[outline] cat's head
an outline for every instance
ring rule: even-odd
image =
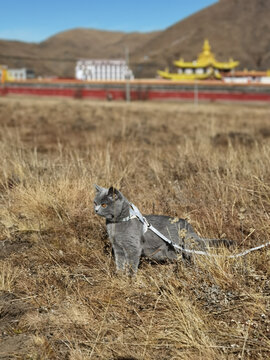
[[[95,185],[96,191],[96,195],[94,199],[94,207],[95,213],[111,221],[115,220],[120,217],[125,199],[121,192],[113,187],[111,187],[108,189]]]

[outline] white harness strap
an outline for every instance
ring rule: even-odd
[[[152,231],[153,232],[163,240],[167,243],[174,247],[176,250],[185,251],[185,249],[181,246],[178,245],[169,239],[160,232],[153,226],[149,223],[145,217],[141,214],[139,210],[134,204],[130,203],[130,213],[132,214],[133,218],[134,216],[144,225],[143,232],[144,233],[148,230]]]
[[[121,222],[125,222],[130,220],[133,219],[137,218],[137,216],[133,215],[132,216],[130,215],[126,217],[121,219]]]
[[[201,251],[186,249],[182,246],[178,245],[171,240],[169,239],[165,236],[149,223],[148,222],[146,218],[141,214],[139,210],[134,204],[130,203],[130,213],[129,217],[125,218],[126,220],[122,219],[123,221],[127,221],[131,219],[136,218],[143,224],[143,233],[144,233],[148,230],[149,230],[153,232],[159,237],[167,243],[171,245],[175,250],[175,251],[189,253],[200,255],[209,256],[220,257],[223,255],[210,254],[204,251]],[[256,251],[260,249],[265,247],[270,246],[270,241],[259,246],[249,249],[237,254],[226,256],[229,258],[236,258],[244,256],[251,252]]]
[[[134,204],[130,203],[130,217],[133,218],[135,217],[136,218],[143,224],[143,233],[146,233],[148,229],[149,224],[150,225],[147,221],[145,217],[143,217],[143,216],[138,209]]]

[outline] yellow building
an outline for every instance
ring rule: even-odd
[[[239,62],[231,59],[227,62],[218,62],[215,58],[214,54],[211,52],[211,48],[208,40],[206,39],[203,46],[203,50],[198,56],[197,60],[190,62],[186,62],[182,59],[174,62],[174,64],[178,69],[178,73],[170,73],[167,68],[163,71],[158,71],[158,73],[162,78],[174,80],[193,80],[216,79],[222,79],[222,74],[229,72],[239,65]]]
[[[5,65],[0,65],[0,81],[3,85],[5,83],[8,77],[7,70],[7,66]]]

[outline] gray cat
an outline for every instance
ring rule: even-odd
[[[94,209],[97,214],[106,218],[107,231],[113,248],[117,271],[124,271],[127,267],[131,275],[136,274],[141,256],[145,256],[156,261],[173,260],[177,258],[177,254],[174,247],[163,240],[153,232],[145,227],[145,225],[134,216],[131,216],[131,205],[121,192],[112,187],[108,189],[95,185],[97,191],[94,201]],[[146,220],[156,228],[160,232],[176,244],[181,246],[184,249],[191,249],[195,245],[197,249],[205,251],[207,247],[221,242],[228,246],[227,240],[204,239],[198,236],[191,225],[185,219],[173,219],[168,216],[156,215],[145,215]],[[186,259],[190,257],[182,250],[182,257]]]

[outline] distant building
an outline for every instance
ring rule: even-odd
[[[245,71],[239,71],[232,74],[228,74],[227,76],[224,76],[223,80],[227,83],[245,84],[256,83],[266,84],[270,84],[270,70],[266,71],[258,71],[252,70],[254,71],[243,70]]]
[[[86,59],[82,59],[77,62],[75,69],[75,75],[76,79],[81,80],[117,80],[134,79],[134,76],[132,72],[129,68],[125,60],[102,60]]]
[[[32,79],[35,78],[35,74],[33,70],[25,68],[17,69],[9,69],[8,66],[4,65],[0,65],[0,78],[2,83],[6,81],[12,81]]]
[[[1,83],[4,83],[6,81],[7,73],[7,66],[5,65],[0,65],[0,75]]]
[[[216,79],[221,79],[226,74],[231,73],[233,69],[239,65],[239,62],[232,59],[226,62],[220,62],[216,60],[214,55],[211,51],[211,48],[208,40],[206,39],[203,46],[203,50],[198,56],[197,60],[190,62],[185,62],[182,58],[174,63],[178,70],[176,73],[170,73],[168,69],[165,69],[165,71],[158,71],[158,75],[163,78],[167,79],[176,80],[193,80]]]
[[[25,68],[20,68],[22,69],[8,69],[7,72],[8,73],[7,75],[9,80],[24,80],[31,79],[35,78],[35,74],[33,70]]]

